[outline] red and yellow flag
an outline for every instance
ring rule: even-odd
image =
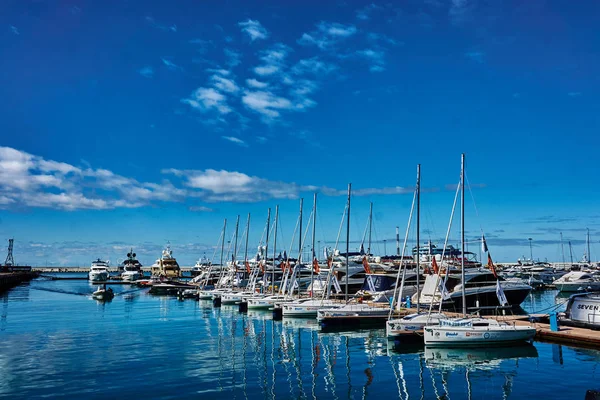
[[[432,262],[431,264],[434,274],[438,274],[439,272],[439,268],[437,264],[437,262],[435,256],[432,258]]]
[[[367,274],[372,274],[371,269],[366,256],[364,256],[363,261],[363,266]]]
[[[490,270],[496,279],[498,277],[495,266],[494,265],[490,254],[488,251],[488,262],[487,266]]]
[[[313,260],[313,267],[315,272],[318,273],[320,272],[320,269],[318,261],[316,257]]]

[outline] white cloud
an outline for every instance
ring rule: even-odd
[[[309,59],[303,59],[296,63],[292,69],[292,72],[297,75],[302,74],[308,74],[308,73],[317,75],[320,74],[327,74],[337,69],[336,65],[320,60],[317,56]]]
[[[191,211],[200,212],[213,212],[216,211],[212,208],[211,208],[204,206],[193,206],[189,207],[190,212]]]
[[[227,101],[224,95],[213,88],[200,87],[193,92],[189,98],[180,100],[184,103],[189,105],[193,108],[203,112],[212,111],[216,111],[222,115],[230,113],[233,110],[227,105]]]
[[[267,83],[263,82],[261,82],[253,78],[251,79],[247,79],[246,82],[248,86],[253,88],[262,89],[266,88],[268,85]]]
[[[269,34],[268,34],[267,30],[263,27],[259,21],[255,20],[247,19],[249,20],[242,22],[237,23],[242,29],[242,31],[246,33],[250,38],[251,41],[259,40],[263,40],[267,38]]]
[[[149,66],[145,66],[138,71],[139,74],[147,78],[149,78],[153,77],[154,73],[154,72],[153,68]]]
[[[12,34],[13,33],[15,35],[20,35],[20,33],[17,27],[13,25],[9,25],[11,26],[9,27]]]
[[[233,80],[225,78],[221,76],[217,75],[213,75],[212,78],[215,89],[216,88],[224,92],[233,93],[237,92],[239,89],[235,82]]]
[[[357,33],[357,28],[353,25],[346,25],[323,21],[317,24],[317,29],[309,33],[304,33],[298,41],[299,44],[309,46],[314,45],[323,50],[329,49],[336,45],[340,41],[345,39]]]
[[[231,49],[225,48],[224,53],[227,58],[227,60],[226,64],[230,67],[232,68],[240,64],[242,55],[241,53]]]
[[[137,207],[149,204],[154,201],[176,201],[185,197],[185,191],[174,187],[168,182],[159,184],[138,182],[134,179],[121,176],[105,169],[81,168],[67,163],[48,160],[8,147],[0,147],[0,206],[4,208],[9,207],[42,207],[66,210],[89,209],[110,209],[120,207]]]
[[[266,65],[262,66],[259,66],[254,68],[254,72],[259,75],[263,76],[267,76],[272,75],[278,72],[280,69],[278,66],[274,65]]]
[[[184,69],[174,63],[168,59],[165,58],[161,58],[161,59],[163,63],[168,69],[173,70],[181,70]]]
[[[578,97],[582,95],[582,93],[580,92],[570,92],[569,91],[568,96],[573,97]]]
[[[279,111],[293,109],[294,107],[291,101],[285,98],[276,95],[268,91],[246,91],[242,98],[242,102],[250,109],[257,112],[270,119],[276,118],[280,115]]]
[[[377,5],[373,3],[372,3],[356,11],[356,15],[357,19],[365,21],[365,20],[369,20],[373,11],[382,9],[382,7]]]
[[[240,139],[236,137],[228,136],[222,136],[223,139],[231,142],[240,146],[244,147],[248,147],[247,143],[241,139]]]
[[[384,61],[385,54],[382,50],[369,48],[367,49],[359,50],[354,53],[354,55],[364,59],[369,63],[369,70],[372,72],[380,72],[385,70],[384,63],[385,65],[385,59]]]
[[[161,173],[173,175],[183,181],[177,186],[167,179],[160,182],[141,182],[133,178],[123,176],[106,169],[82,168],[65,163],[46,159],[8,147],[0,147],[0,208],[42,207],[70,211],[84,209],[104,210],[118,208],[133,208],[151,205],[161,202],[182,202],[187,199],[200,199],[207,202],[227,201],[232,202],[255,202],[273,199],[296,199],[301,192],[318,192],[331,196],[343,195],[346,191],[337,189],[270,180],[235,171],[207,169],[203,170],[189,170],[165,169]],[[409,192],[407,188],[395,187],[393,188],[368,188],[355,190],[354,195],[397,194]],[[245,142],[238,138],[224,136],[223,139],[245,146]]]

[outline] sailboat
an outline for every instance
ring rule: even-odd
[[[467,308],[465,298],[465,288],[463,284],[462,289],[463,300],[462,305],[463,318],[455,318],[441,319],[438,326],[425,326],[424,331],[424,341],[426,345],[431,347],[440,346],[482,346],[505,345],[515,343],[529,342],[533,340],[536,332],[535,327],[512,324],[491,319],[467,317]],[[461,155],[461,177],[460,181],[461,199],[461,251],[465,250],[465,220],[464,216],[465,180],[465,154]],[[498,280],[497,285],[498,297],[501,303],[508,303]],[[461,257],[462,263],[461,273],[464,283],[464,257]],[[488,251],[488,259],[492,269],[491,258]]]
[[[322,328],[333,327],[355,327],[383,325],[387,319],[390,309],[389,305],[381,303],[364,303],[358,299],[358,301],[348,302],[348,285],[345,286],[345,294],[346,304],[338,308],[324,308],[317,311],[317,318]],[[346,276],[348,271],[350,218],[351,184],[348,184],[348,191],[346,237]]]
[[[403,317],[394,319],[390,318],[386,324],[386,332],[388,339],[395,339],[408,332],[420,332],[427,325],[434,325],[438,324],[440,319],[446,319],[445,315],[441,313],[420,312],[420,292],[419,281],[421,256],[420,251],[420,189],[421,171],[420,163],[417,167],[417,179],[415,189],[414,199],[416,202],[416,246],[417,276],[417,312]],[[398,280],[402,271],[402,281],[401,288],[404,287],[406,279],[406,267],[402,268],[403,264],[404,254],[412,217],[412,208],[407,229],[407,234],[405,238],[403,251],[401,268],[398,271]],[[393,303],[401,304],[402,295],[398,296],[396,292],[393,299],[400,299]],[[432,269],[437,272],[435,256],[432,259]]]

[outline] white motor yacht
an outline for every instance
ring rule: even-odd
[[[108,268],[109,264],[108,261],[103,261],[99,258],[92,262],[89,274],[89,280],[94,282],[103,281],[107,281],[109,277],[109,272]]]
[[[600,290],[600,281],[590,273],[582,271],[573,271],[568,273],[560,278],[555,280],[554,283],[559,291],[564,292],[593,291]]]
[[[173,256],[170,248],[170,244],[167,244],[166,248],[162,252],[161,258],[157,259],[155,264],[151,266],[152,276],[154,277],[177,278],[181,278],[181,270],[176,260]]]
[[[123,261],[123,267],[124,271],[122,272],[121,277],[123,281],[133,282],[143,278],[142,266],[140,262],[136,259],[136,255],[131,248],[130,251],[127,255],[127,259]]]
[[[600,329],[600,293],[583,293],[581,294],[573,294],[569,299],[565,313],[560,315],[560,324],[596,329]]]

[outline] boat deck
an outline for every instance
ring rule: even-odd
[[[529,315],[491,316],[483,316],[483,318],[494,318],[521,326],[532,326],[536,328],[536,333],[535,340],[551,343],[563,344],[575,346],[588,347],[592,347],[596,348],[600,347],[600,330],[595,330],[587,328],[561,325],[559,321],[559,331],[552,331],[549,323],[540,321],[549,321],[549,314],[531,314]],[[395,340],[400,343],[414,343],[415,340],[422,340],[423,331],[409,332],[399,335]],[[448,312],[445,314],[451,317],[458,317],[463,314]],[[408,309],[405,314],[416,313],[417,309]]]

